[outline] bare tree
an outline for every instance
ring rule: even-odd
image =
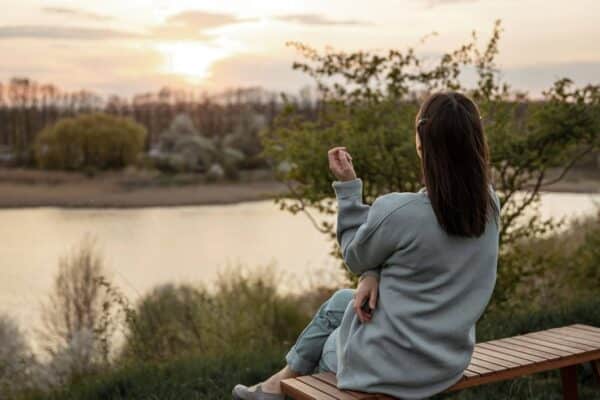
[[[118,311],[106,283],[103,260],[97,250],[95,241],[89,237],[85,237],[77,248],[59,260],[59,270],[54,282],[54,287],[47,303],[43,305],[43,327],[40,331],[40,339],[43,349],[50,358],[50,366],[63,377],[68,378],[84,374],[108,364],[111,353],[112,339],[118,327]]]

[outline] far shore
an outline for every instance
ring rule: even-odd
[[[169,177],[163,177],[143,171],[104,173],[91,178],[79,173],[52,172],[35,170],[9,169],[0,169],[0,208],[59,207],[64,208],[127,208],[217,205],[266,200],[289,193],[286,185],[275,180],[266,173],[248,174],[240,181],[207,183],[192,175]],[[543,189],[543,191],[581,193],[600,193],[600,178],[575,176]]]

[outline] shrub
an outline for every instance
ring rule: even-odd
[[[0,393],[9,394],[13,394],[31,386],[31,370],[35,363],[35,361],[28,344],[23,333],[16,322],[11,318],[5,315],[0,315]]]
[[[205,356],[231,354],[244,351],[249,348],[270,348],[291,344],[310,318],[310,312],[299,308],[295,297],[282,295],[277,292],[275,275],[269,272],[247,276],[238,271],[231,271],[217,279],[213,292],[201,287],[165,285],[155,289],[141,299],[127,323],[128,333],[123,354],[126,358],[147,361],[158,361],[176,358],[184,355],[199,354]]]
[[[165,173],[192,172],[209,172],[212,167],[216,165],[223,170],[226,177],[230,179],[236,179],[238,175],[237,166],[245,158],[244,153],[226,145],[219,137],[209,138],[199,132],[190,117],[185,114],[179,114],[173,120],[168,129],[164,131],[160,137],[158,147],[152,150],[150,154],[157,168]],[[207,181],[215,181],[213,174],[208,174]]]
[[[191,354],[159,363],[134,361],[120,364],[112,370],[64,387],[52,393],[47,393],[25,397],[29,400],[68,400],[181,399],[199,399],[206,400],[230,398],[231,388],[238,383],[251,384],[261,381],[283,366],[288,345],[261,346],[254,342],[243,351],[233,351],[215,355]],[[540,308],[525,307],[518,312],[501,312],[487,313],[477,326],[477,341],[484,341],[578,322],[600,326],[600,300],[593,296],[576,298],[559,306]],[[442,400],[473,400],[477,399],[496,400],[514,399],[527,400],[562,400],[559,374],[555,371],[489,385],[454,393],[437,395],[432,398]],[[578,373],[581,398],[592,400],[600,400],[600,393],[594,385],[590,370],[586,367],[580,367]]]
[[[55,125],[45,128],[36,138],[34,146],[37,163],[41,168],[69,170],[89,170],[97,169],[101,170],[122,168],[135,162],[139,154],[143,151],[146,137],[146,129],[130,119],[98,113],[59,120]]]
[[[104,374],[83,381],[77,384],[72,384],[51,393],[41,393],[25,397],[21,400],[144,400],[148,399],[173,400],[187,399],[192,400],[219,400],[231,398],[231,388],[238,383],[255,383],[268,377],[271,373],[284,365],[282,349],[264,348],[242,353],[206,357],[192,356],[164,363],[138,362],[122,365]]]
[[[53,290],[44,306],[42,318],[43,325],[39,333],[39,338],[42,349],[49,357],[50,361],[47,366],[49,384],[59,384],[71,381],[95,372],[100,368],[108,366],[112,352],[114,334],[119,325],[118,320],[118,311],[109,287],[105,283],[103,261],[92,239],[87,237],[70,253],[59,260],[59,271],[55,279]]]

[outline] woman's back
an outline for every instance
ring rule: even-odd
[[[378,198],[369,211],[369,219],[352,243],[347,244],[344,256],[350,268],[369,268],[369,254],[388,254],[386,260],[372,260],[381,265],[378,304],[370,323],[360,323],[350,304],[339,328],[338,347],[338,385],[342,388],[389,394],[396,397],[410,399],[427,397],[449,387],[461,377],[470,360],[475,340],[475,325],[489,301],[495,284],[498,246],[498,226],[495,218],[490,218],[483,235],[476,237],[448,235],[439,225],[425,190],[417,193],[392,193]],[[333,184],[339,199],[338,234],[359,214],[365,211],[359,199],[362,194],[360,180]],[[497,197],[493,194],[494,201],[499,208]]]

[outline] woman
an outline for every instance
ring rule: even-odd
[[[424,102],[416,118],[416,150],[420,158],[425,187],[416,193],[391,193],[377,198],[371,207],[362,203],[362,181],[355,176],[351,157],[344,146],[333,148],[328,153],[330,168],[338,180],[332,183],[338,202],[337,238],[348,269],[360,277],[357,290],[345,289],[336,292],[320,309],[286,356],[287,366],[263,383],[250,387],[238,385],[233,390],[234,398],[248,400],[282,400],[280,380],[319,371],[336,372],[339,388],[385,394],[404,399],[422,399],[443,391],[461,378],[470,361],[475,342],[475,325],[489,301],[495,284],[498,252],[498,219],[499,201],[489,182],[488,150],[478,109],[470,99],[458,92],[435,93]]]

